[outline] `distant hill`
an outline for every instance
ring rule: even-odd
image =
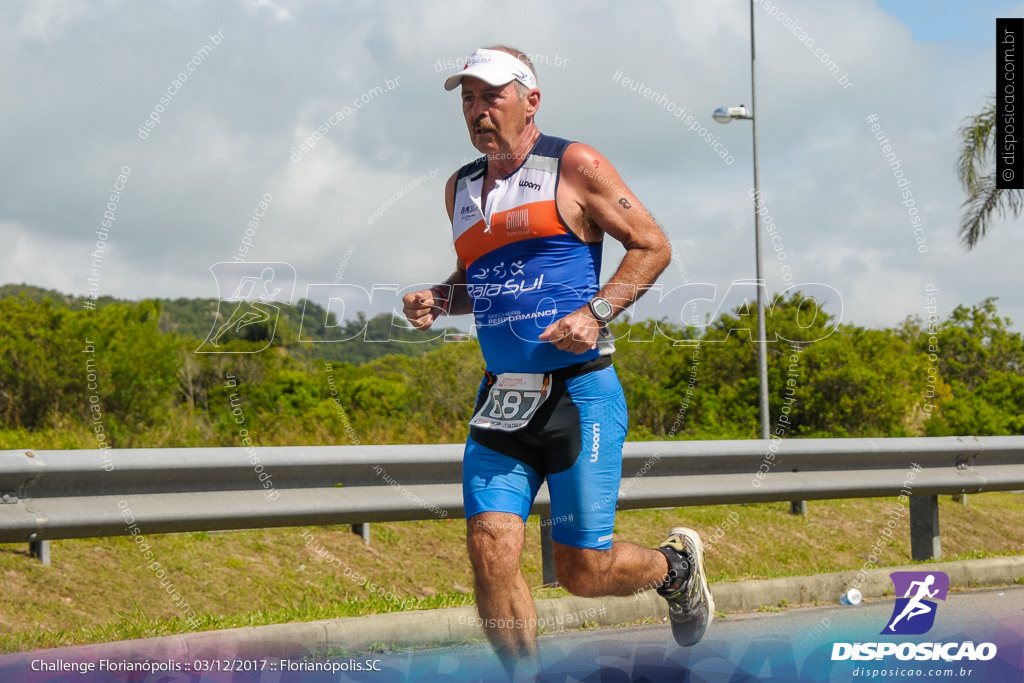
[[[390,314],[380,314],[368,320],[364,312],[359,312],[356,319],[339,326],[334,315],[315,302],[303,299],[292,305],[282,305],[273,344],[285,348],[290,355],[361,364],[388,354],[419,356],[443,345],[442,340],[426,341],[430,336],[411,329],[401,321],[401,325],[395,325]],[[195,338],[197,347],[209,334],[215,323],[222,324],[233,311],[222,307],[218,313],[219,300],[211,298],[178,298],[174,299],[152,299],[160,309],[159,329],[163,333]],[[78,297],[24,283],[0,285],[0,298],[22,297],[37,303],[49,300],[55,305],[81,311],[88,297]],[[272,331],[268,325],[251,325],[245,337],[252,341],[270,338]],[[104,296],[96,300],[97,308],[125,300]],[[228,333],[224,339],[238,338],[237,334]],[[299,342],[300,328],[303,338]]]
[[[46,289],[32,285],[22,284],[8,284],[0,286],[0,298],[15,297],[21,296],[37,303],[42,303],[46,298],[57,304],[71,309],[76,302],[80,302],[85,297],[76,297],[51,289]],[[100,297],[96,302],[107,303],[114,301],[112,297]]]

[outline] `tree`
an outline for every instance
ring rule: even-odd
[[[793,435],[813,437],[870,437],[911,436],[920,429],[915,419],[920,413],[921,391],[924,387],[925,367],[922,356],[913,352],[912,346],[893,331],[867,329],[845,323],[829,338],[808,345],[800,355],[796,392],[798,400],[793,420]]]
[[[960,435],[1010,435],[1024,433],[1024,336],[1010,330],[1011,321],[998,315],[994,298],[988,298],[973,307],[957,306],[947,320],[938,325],[932,337],[937,343],[936,358],[940,375],[950,384],[953,400],[943,405],[937,419],[930,420],[926,432],[931,436]]]
[[[49,299],[37,303],[23,296],[0,298],[0,320],[4,321],[0,334],[0,427],[33,429],[41,427],[53,416],[82,405],[81,389],[86,385],[85,374],[82,369],[84,341],[82,336],[74,337],[63,333],[72,314],[66,307]]]
[[[960,140],[960,152],[957,164],[957,176],[968,196],[963,205],[965,212],[961,218],[959,236],[969,251],[987,234],[993,217],[1005,217],[1008,210],[1015,219],[1024,207],[1024,193],[1015,189],[1001,189],[996,186],[996,173],[994,168],[996,111],[994,97],[976,116],[966,118],[958,133]]]
[[[987,380],[991,372],[1008,372],[1024,376],[1024,339],[1021,334],[1011,331],[1012,320],[998,315],[995,297],[990,297],[973,307],[957,306],[948,319],[940,324],[937,331],[941,349],[938,358],[941,375],[951,381],[959,381],[967,391],[974,391]]]

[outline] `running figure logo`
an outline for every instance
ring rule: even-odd
[[[273,341],[280,310],[278,303],[289,304],[293,293],[296,277],[295,269],[286,262],[221,262],[210,267],[218,286],[218,308],[214,326],[195,353],[255,353],[268,347]],[[265,345],[258,349],[242,351],[228,351],[221,345],[226,341],[225,336],[234,331],[235,338],[249,338],[247,327],[263,323],[268,336]],[[221,303],[235,305],[225,320],[221,310]],[[227,297],[223,292],[232,292]]]
[[[890,575],[896,591],[898,597],[888,624],[880,634],[921,635],[933,627],[938,603],[928,599],[946,600],[949,583],[949,576],[942,572],[895,572]]]

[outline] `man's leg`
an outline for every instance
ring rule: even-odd
[[[551,497],[555,568],[560,583],[569,591],[579,596],[627,595],[644,588],[654,589],[663,585],[668,577],[670,563],[662,552],[628,543],[612,543],[617,498],[622,479],[622,448],[627,428],[626,402],[614,368],[610,367],[567,380],[567,391],[572,400],[572,408],[551,422],[553,429],[561,429],[557,446],[572,455],[559,468],[548,474],[548,486]]]
[[[625,595],[631,592],[653,589],[669,602],[669,615],[675,640],[680,646],[689,647],[700,641],[714,617],[714,602],[705,572],[703,544],[695,530],[678,526],[670,531],[669,537],[655,551],[626,543],[614,543],[609,549],[592,549],[554,543],[556,570],[560,581],[569,591],[580,596]]]
[[[667,558],[662,552],[623,542],[613,543],[611,548],[607,550],[574,547],[553,542],[556,573],[561,584],[573,594],[585,597],[612,595],[622,596],[643,590],[653,590],[663,585],[668,578],[669,566]]]
[[[656,551],[625,543],[612,543],[616,500],[622,477],[622,450],[626,429],[625,401],[612,367],[567,380],[567,387],[578,415],[578,426],[568,434],[577,438],[565,449],[576,454],[567,468],[548,472],[556,571],[561,582],[569,591],[582,596],[625,595],[638,590],[653,589],[668,601],[674,637],[681,646],[691,646],[702,638],[713,618],[714,603],[705,573],[703,545],[696,531],[683,527],[675,527]]]
[[[471,517],[467,523],[467,544],[474,572],[477,607],[487,636],[506,669],[511,672],[523,658],[535,658],[537,654],[537,626],[536,611],[532,596],[520,569],[520,560],[525,538],[525,525],[520,515],[498,512],[482,512]]]
[[[525,539],[525,520],[543,480],[537,472],[520,461],[495,449],[514,450],[517,446],[512,435],[481,435],[492,447],[484,446],[473,437],[475,429],[471,429],[463,461],[463,489],[467,521],[467,545],[474,573],[478,609],[486,635],[511,677],[518,666],[519,672],[536,668],[536,613],[531,594],[520,569],[520,561]],[[478,405],[485,393],[481,390]]]

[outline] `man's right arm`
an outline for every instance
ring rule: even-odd
[[[438,287],[441,298],[446,299],[444,306],[444,312],[449,315],[457,315],[473,313],[473,304],[468,294],[466,271],[465,267],[459,259],[456,270]]]
[[[458,315],[472,312],[472,302],[468,295],[466,284],[466,271],[460,265],[444,282],[429,289],[406,294],[403,298],[403,311],[408,321],[417,329],[426,330],[442,315]]]
[[[473,305],[468,293],[465,265],[458,258],[456,269],[444,282],[430,289],[408,294],[403,297],[403,306],[406,317],[413,326],[422,330],[428,329],[441,314],[456,315],[472,313]],[[456,172],[448,179],[445,189],[446,207],[450,222],[453,218]]]

